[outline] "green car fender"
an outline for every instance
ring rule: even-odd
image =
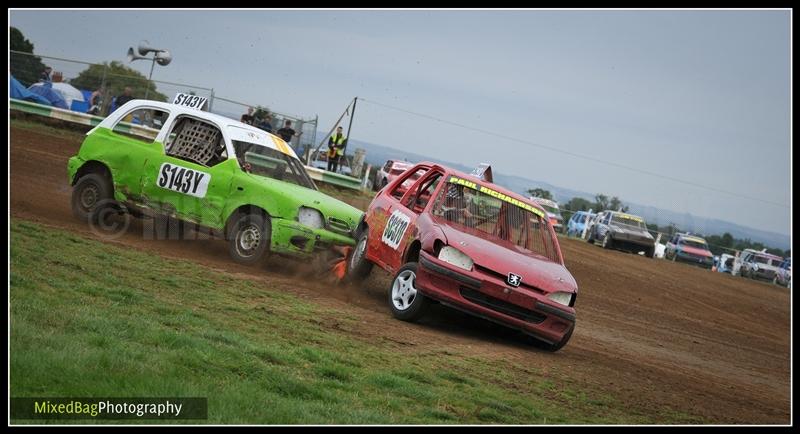
[[[297,236],[329,244],[354,245],[352,237],[358,223],[363,216],[363,212],[343,202],[317,191],[289,183],[246,173],[241,171],[235,178],[231,187],[232,192],[226,203],[224,214],[229,224],[240,212],[252,212],[254,208],[262,210],[269,216],[272,229],[271,240],[272,248],[278,250],[295,250],[291,243],[291,238]],[[298,218],[301,206],[318,211],[322,217],[322,227],[309,227],[300,223]]]

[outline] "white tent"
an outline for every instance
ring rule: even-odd
[[[67,107],[71,107],[72,101],[75,100],[80,101],[84,101],[83,95],[81,91],[73,86],[67,83],[61,82],[52,82],[52,89],[57,92],[66,101]],[[43,86],[43,83],[39,82],[32,85],[31,87],[36,86]]]

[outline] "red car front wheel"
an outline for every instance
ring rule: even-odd
[[[397,318],[406,321],[415,321],[421,317],[430,303],[429,299],[418,291],[416,284],[416,276],[418,265],[416,262],[409,262],[399,269],[392,282],[389,288],[388,295],[388,299],[393,315]]]

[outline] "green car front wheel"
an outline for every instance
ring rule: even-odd
[[[235,262],[246,265],[251,265],[256,264],[264,260],[268,257],[271,232],[271,227],[270,220],[259,214],[251,214],[240,215],[230,227],[228,235],[229,241],[229,251],[232,258]]]

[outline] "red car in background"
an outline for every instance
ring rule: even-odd
[[[389,159],[377,172],[373,184],[373,190],[377,191],[384,187],[398,176],[414,165],[408,162]],[[409,182],[411,182],[416,179],[410,179]]]
[[[666,243],[665,250],[665,259],[674,261],[679,261],[702,267],[710,270],[714,264],[713,256],[705,239],[698,236],[685,233],[677,233]]]
[[[347,262],[348,279],[357,281],[367,277],[374,263],[394,275],[387,297],[393,315],[402,320],[412,321],[420,317],[432,301],[517,329],[536,338],[548,350],[555,351],[563,347],[571,337],[575,325],[577,284],[564,264],[557,238],[544,210],[533,201],[481,179],[432,163],[416,164],[387,185],[373,199],[356,233],[357,244]]]

